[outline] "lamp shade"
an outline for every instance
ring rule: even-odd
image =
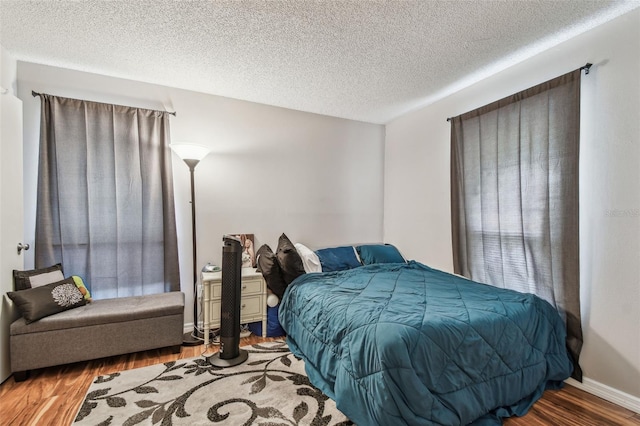
[[[201,145],[185,143],[178,143],[170,145],[174,152],[183,160],[195,160],[199,161],[206,157],[210,151],[210,148]]]

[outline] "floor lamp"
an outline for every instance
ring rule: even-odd
[[[190,172],[191,198],[192,232],[193,274],[193,332],[183,334],[183,346],[195,346],[202,343],[203,335],[198,329],[197,290],[197,282],[198,278],[197,271],[197,257],[196,234],[196,229],[194,173],[195,168],[200,161],[210,152],[210,148],[200,145],[178,143],[180,144],[170,144],[173,151],[188,165]]]

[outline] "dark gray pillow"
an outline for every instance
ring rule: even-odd
[[[61,281],[29,289],[7,293],[8,297],[13,300],[27,324],[38,320],[44,317],[80,306],[85,305],[86,301],[83,295],[77,287],[72,277]]]
[[[25,271],[13,270],[14,288],[16,291],[28,289],[42,285],[60,281],[64,278],[62,266],[59,262],[58,264],[49,267],[30,270]],[[32,280],[37,284],[32,285]]]
[[[283,278],[286,285],[290,284],[297,277],[305,273],[303,262],[294,245],[284,233],[279,238],[276,254],[277,259],[281,269]]]
[[[258,269],[262,274],[265,279],[266,283],[269,288],[278,298],[282,298],[283,295],[286,288],[286,284],[282,276],[282,272],[276,256],[268,245],[264,244],[258,250],[256,254]]]

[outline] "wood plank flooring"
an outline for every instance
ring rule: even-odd
[[[49,368],[34,370],[28,380],[16,384],[12,376],[0,386],[0,425],[22,426],[41,425],[50,425],[54,426],[71,425],[89,386],[95,376],[186,358],[200,356],[204,350],[204,345],[189,347],[182,347],[180,354],[172,354],[169,349],[154,350]],[[640,426],[640,415],[610,403],[567,384],[561,391],[547,391],[525,417],[508,419],[503,423],[508,426],[556,426],[560,425],[575,426],[596,426],[607,425]],[[277,339],[252,336],[241,339],[241,346]],[[206,352],[207,356],[218,351],[214,345]]]

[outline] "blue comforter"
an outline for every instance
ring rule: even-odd
[[[337,407],[359,426],[388,425],[427,425],[500,424],[500,417],[524,414],[547,388],[559,388],[572,371],[572,364],[565,348],[565,329],[562,319],[552,306],[536,296],[488,286],[433,269],[416,262],[405,264],[376,264],[338,272],[306,274],[296,279],[286,290],[279,311],[279,319],[286,333],[290,349],[305,361],[307,373],[312,383],[337,402]]]

